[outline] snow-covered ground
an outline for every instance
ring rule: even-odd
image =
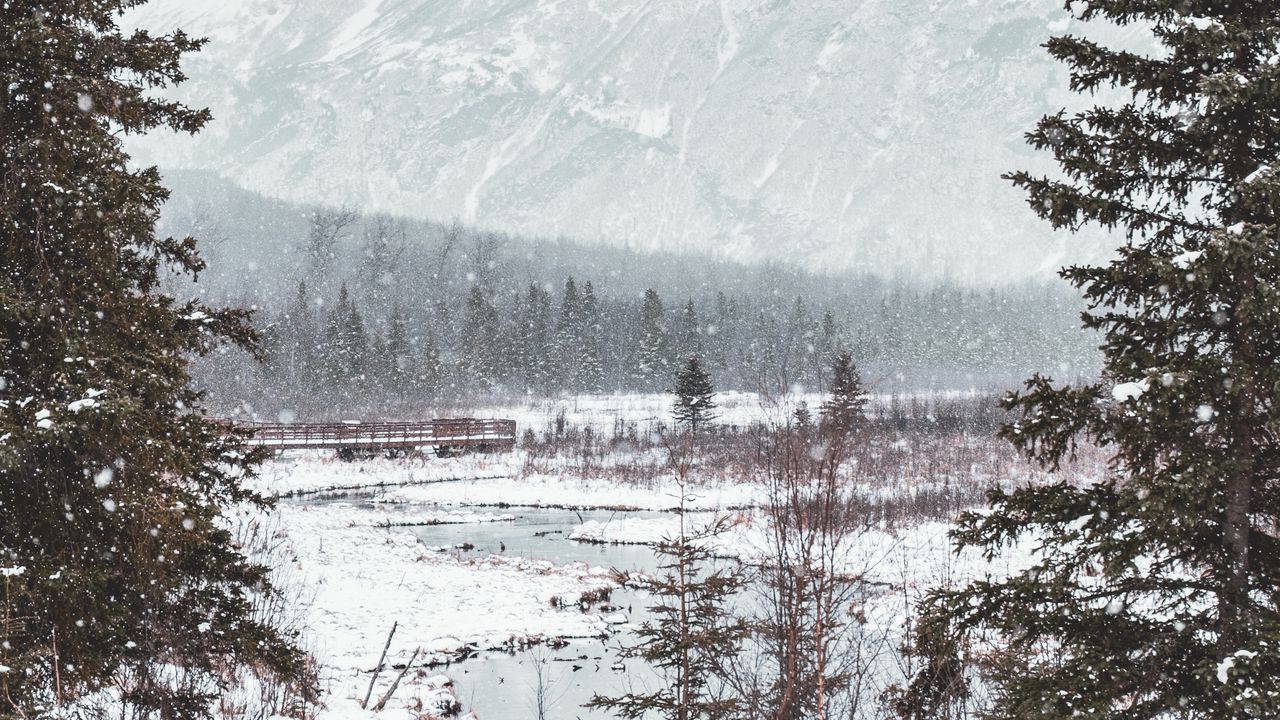
[[[870,528],[852,532],[835,552],[844,565],[843,572],[875,585],[911,586],[960,573],[968,577],[1009,574],[1026,560],[1025,552],[1009,553],[996,563],[988,563],[978,552],[967,550],[955,556],[948,534],[953,525],[939,522],[924,522],[913,526],[889,530]],[[767,557],[771,533],[767,524],[758,514],[734,513],[695,513],[686,515],[686,531],[692,534],[709,525],[714,518],[728,518],[728,529],[706,542],[717,555],[753,562]],[[653,518],[625,518],[607,521],[591,520],[581,523],[569,537],[580,542],[655,545],[665,539],[675,537],[680,529],[680,518],[672,515]]]
[[[261,467],[258,475],[246,484],[264,495],[279,496],[318,494],[375,488],[381,486],[396,487],[482,478],[511,478],[519,472],[520,457],[514,453],[465,455],[447,460],[412,458],[393,460],[380,457],[351,462],[340,460],[334,452],[325,450],[289,450],[278,454],[275,459]]]
[[[578,509],[667,510],[679,505],[681,490],[670,478],[659,478],[646,485],[620,485],[603,478],[586,479],[538,474],[506,478],[486,478],[473,481],[410,486],[381,492],[374,499],[385,502],[454,506],[509,506]],[[718,483],[686,489],[686,506],[697,509],[725,509],[756,505],[761,497],[760,488],[746,484]]]
[[[660,476],[645,483],[620,484],[606,477],[581,478],[570,474],[524,473],[524,455],[522,451],[492,455],[470,455],[449,459],[369,459],[354,463],[341,461],[328,451],[287,451],[263,468],[249,486],[266,495],[320,495],[353,490],[377,490],[372,500],[379,502],[452,507],[551,507],[577,509],[594,508],[663,510],[678,506],[681,490],[670,476]],[[760,487],[745,483],[721,481],[703,484],[685,490],[690,508],[711,509],[742,507],[758,504],[761,498]]]
[[[319,663],[321,685],[330,718],[359,717],[357,701],[367,692],[369,680],[393,624],[398,627],[386,653],[390,666],[401,667],[416,655],[415,667],[424,669],[408,674],[388,705],[388,713],[402,715],[407,709],[434,708],[448,693],[434,671],[425,666],[457,660],[480,650],[517,647],[546,638],[580,638],[604,636],[609,626],[604,613],[579,611],[579,599],[614,588],[607,569],[577,564],[558,566],[550,562],[498,556],[468,558],[444,548],[427,548],[405,529],[389,524],[402,518],[384,510],[339,502],[309,503],[283,501],[264,522],[274,523],[280,546],[275,554],[291,580],[289,590],[304,609],[305,640]],[[373,702],[386,692],[399,671],[384,670],[373,692]],[[500,518],[470,513],[447,516],[457,521],[485,522]]]
[[[670,426],[674,396],[669,393],[619,394],[579,395],[560,398],[539,398],[526,401],[481,406],[471,413],[474,417],[514,419],[519,432],[529,429],[540,432],[554,429],[559,419],[568,427],[590,428],[598,434],[608,434],[620,425],[634,425],[642,433],[654,431],[661,425]],[[813,408],[819,407],[824,397],[816,394],[789,396],[783,401],[770,400],[755,393],[722,392],[715,395],[717,423],[744,427],[756,422],[784,419],[794,404],[803,401]]]
[[[620,621],[610,608],[580,610],[578,600],[617,587],[606,568],[494,555],[480,558],[419,542],[411,525],[507,522],[513,515],[482,509],[495,506],[668,508],[676,504],[676,487],[657,482],[647,487],[619,487],[603,480],[589,481],[543,476],[518,478],[519,454],[473,455],[449,459],[372,459],[346,463],[324,451],[289,451],[264,465],[251,485],[264,494],[283,496],[271,514],[253,520],[269,526],[277,542],[270,559],[287,582],[292,604],[302,607],[305,642],[318,661],[326,720],[368,717],[361,703],[391,626],[398,626],[387,652],[390,669],[382,673],[372,693],[371,706],[385,693],[403,666],[417,651],[416,668],[404,678],[382,715],[401,715],[408,710],[431,712],[447,709],[454,701],[446,673],[426,666],[457,660],[481,650],[518,647],[547,639],[601,637]],[[695,502],[705,509],[755,502],[751,487],[726,485],[702,491]],[[365,490],[360,502],[332,498],[341,488]]]
[[[537,433],[553,430],[560,419],[566,427],[590,428],[597,434],[609,434],[617,427],[634,425],[640,433],[652,432],[662,425],[670,426],[674,396],[669,393],[611,394],[575,395],[558,398],[533,398],[523,401],[488,404],[466,409],[466,414],[479,418],[499,418],[516,420],[518,434],[530,429]],[[827,397],[818,393],[792,393],[779,397],[768,397],[757,393],[739,392],[719,392],[715,394],[717,424],[745,427],[757,422],[783,423],[799,403],[804,402],[815,415]],[[974,390],[897,395],[899,402],[908,402],[912,400],[950,400],[975,397]],[[888,407],[894,396],[874,394],[869,397],[870,407]]]
[[[425,666],[458,660],[478,651],[516,647],[548,639],[603,637],[620,621],[610,608],[578,607],[579,600],[617,587],[608,570],[579,563],[560,565],[544,560],[493,555],[481,558],[421,543],[412,532],[412,525],[507,522],[514,516],[482,509],[496,506],[669,508],[677,503],[677,489],[658,481],[647,487],[620,487],[603,480],[590,481],[546,476],[520,477],[521,454],[471,455],[445,460],[432,458],[372,459],[345,463],[326,451],[287,451],[263,466],[250,485],[264,494],[282,497],[270,515],[256,520],[270,525],[279,542],[270,559],[287,578],[293,602],[304,607],[305,641],[317,659],[326,710],[322,717],[332,720],[367,716],[360,704],[391,626],[398,626],[388,650],[388,665],[402,666],[417,654],[415,667],[402,682],[383,714],[440,710],[452,704],[452,690],[442,673]],[[755,492],[748,486],[721,485],[698,493],[698,506],[716,508],[754,503]],[[384,670],[373,690],[371,705],[389,688],[399,671]],[[345,490],[364,490],[360,503],[332,498]]]
[[[535,558],[472,554],[423,544],[409,526],[473,522],[481,533],[485,523],[509,523],[515,508],[595,508],[663,510],[676,506],[680,490],[669,477],[625,484],[573,475],[522,474],[522,452],[447,459],[404,458],[342,462],[320,451],[291,451],[266,464],[253,486],[266,494],[296,494],[281,500],[269,519],[282,543],[273,560],[291,580],[290,588],[304,608],[307,643],[319,662],[326,720],[367,717],[358,702],[367,692],[370,675],[393,623],[399,625],[388,651],[389,663],[401,666],[418,652],[415,663],[382,716],[402,716],[406,711],[429,712],[452,703],[447,668],[424,668],[423,663],[457,660],[478,650],[516,647],[543,639],[601,637],[620,621],[611,608],[590,603],[580,611],[577,600],[617,587],[609,570],[580,563],[563,565]],[[975,554],[952,554],[945,522],[924,522],[906,528],[872,528],[854,535],[844,550],[849,570],[878,585],[895,587],[898,600],[880,602],[871,622],[896,628],[906,619],[905,608],[931,585],[966,577],[1008,573],[1008,565],[990,566]],[[718,553],[750,560],[766,550],[769,527],[754,508],[764,498],[762,489],[748,483],[718,482],[686,488],[689,523],[696,524],[718,515],[731,518],[731,530],[715,540]],[[581,521],[569,535],[583,542],[652,544],[678,530],[678,515],[647,515]],[[373,692],[374,703],[392,683],[399,670],[384,670]],[[360,500],[334,499],[326,490],[364,488]]]

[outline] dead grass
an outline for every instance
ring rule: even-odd
[[[1004,418],[993,397],[976,398],[890,403],[876,409],[866,421],[851,450],[843,472],[875,523],[887,528],[934,520],[949,521],[965,510],[985,506],[988,491],[1046,482],[1052,476],[1020,455],[1010,444],[994,436]],[[526,475],[552,475],[654,488],[669,475],[669,457],[659,432],[642,432],[636,424],[619,421],[608,435],[562,423],[550,424],[542,434],[526,429],[522,443],[526,458],[521,472]],[[747,427],[719,427],[699,438],[692,476],[699,483],[760,482],[767,467],[770,428],[758,425]],[[1106,474],[1106,453],[1092,446],[1082,446],[1077,458],[1052,477],[1075,482]]]

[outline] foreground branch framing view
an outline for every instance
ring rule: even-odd
[[[480,3],[195,0],[0,0],[0,718],[153,720],[598,719],[659,720],[1259,719],[1280,717],[1280,147],[1280,6],[1272,0],[941,0],[937,2],[516,0]]]

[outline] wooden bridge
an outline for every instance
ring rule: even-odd
[[[464,418],[407,422],[275,423],[227,422],[230,427],[252,431],[246,444],[275,449],[334,449],[343,454],[404,450],[417,448],[432,449],[441,455],[449,455],[468,450],[486,452],[510,450],[515,446],[516,424],[513,420]]]

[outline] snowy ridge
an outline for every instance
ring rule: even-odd
[[[1065,24],[1060,1],[941,0],[923,5],[874,0],[853,5],[835,0],[622,3],[617,0],[521,0],[501,4],[230,0],[212,5],[184,0],[155,0],[132,14],[129,20],[158,31],[179,26],[212,42],[185,64],[191,79],[177,95],[213,109],[215,121],[197,138],[158,134],[130,142],[139,159],[169,168],[214,169],[247,188],[292,200],[341,204],[446,220],[457,215],[483,227],[648,248],[713,250],[738,259],[793,259],[819,268],[848,267],[989,280],[1055,270],[1066,253],[999,174],[1043,163],[1020,139],[1041,114],[1067,104],[1062,73],[1037,45]]]

